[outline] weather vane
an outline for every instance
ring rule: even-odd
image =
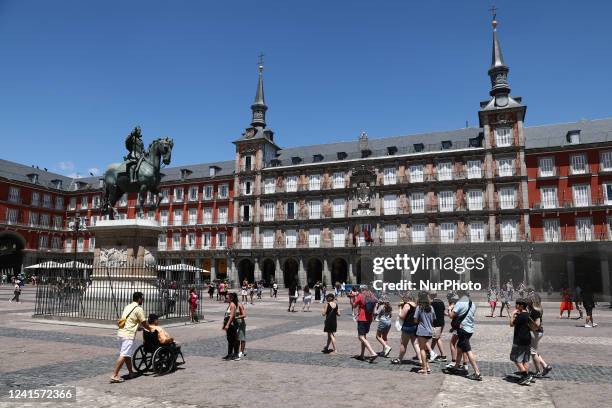
[[[264,61],[264,54],[261,52],[258,57],[258,65],[261,69],[263,67]]]

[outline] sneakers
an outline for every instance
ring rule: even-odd
[[[241,358],[245,356],[246,355],[242,352],[240,352],[239,351],[238,358]]]
[[[240,353],[231,360],[235,361],[239,361],[241,360],[241,356],[239,355],[242,353]]]
[[[482,381],[482,375],[479,373],[474,372],[466,377],[467,378],[471,380],[478,381]]]
[[[455,367],[455,363],[454,362],[450,362],[452,363],[447,364],[445,368],[449,369],[453,369]]]
[[[592,328],[593,326],[589,324],[585,324],[584,327],[587,328]]]
[[[439,355],[436,357],[436,361],[439,362],[447,362],[447,357],[443,355]]]
[[[434,362],[437,358],[438,357],[437,353],[436,353],[432,351],[430,354],[429,361],[430,362]]]
[[[533,380],[533,376],[529,374],[525,374],[527,375],[523,375],[521,379],[519,380],[518,384],[521,385],[528,386]]]
[[[392,349],[392,347],[388,346],[386,346],[383,351],[383,357],[387,358],[389,355]]]
[[[599,325],[596,323],[592,323],[592,327],[596,327]]]

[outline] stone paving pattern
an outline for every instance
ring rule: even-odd
[[[547,302],[544,323],[545,335],[540,345],[541,354],[555,368],[548,377],[523,388],[511,381],[515,367],[508,359],[513,334],[506,318],[485,318],[488,308],[479,302],[476,331],[472,342],[484,379],[481,383],[461,377],[442,374],[440,364],[432,364],[433,373],[427,377],[414,373],[416,362],[409,360],[400,366],[390,365],[388,359],[381,358],[373,365],[350,358],[359,351],[355,328],[346,298],[341,299],[338,339],[339,354],[334,357],[320,353],[326,337],[322,330],[321,304],[313,304],[312,313],[286,313],[286,298],[275,300],[264,294],[264,300],[247,307],[247,357],[239,362],[220,360],[227,348],[221,325],[225,304],[204,299],[205,321],[197,325],[185,324],[167,329],[182,344],[187,364],[172,374],[160,377],[150,374],[119,384],[107,382],[118,350],[113,327],[82,327],[32,319],[33,289],[25,288],[22,304],[8,303],[9,287],[0,287],[0,350],[3,362],[0,366],[0,407],[27,406],[132,407],[154,406],[183,407],[301,406],[324,403],[334,406],[376,406],[399,407],[412,406],[435,407],[609,407],[612,389],[612,312],[605,303],[595,310],[595,319],[600,325],[592,330],[580,326],[584,321],[557,319],[559,305]],[[6,399],[9,389],[37,388],[59,384],[77,386],[77,403],[36,402],[15,404]],[[392,329],[389,336],[395,357],[399,348],[399,333]],[[372,332],[372,344],[376,350],[381,349]]]

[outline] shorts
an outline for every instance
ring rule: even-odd
[[[391,322],[389,321],[380,321],[378,322],[377,331],[384,333],[388,332],[390,330],[391,326]]]
[[[119,337],[118,340],[119,340],[120,350],[120,355],[121,357],[125,357],[132,358],[134,351],[135,346],[134,339],[130,339]]]
[[[592,317],[593,305],[591,304],[585,304],[584,306],[586,313],[587,316]]]
[[[519,345],[513,344],[510,355],[510,360],[516,363],[525,363],[529,362],[530,358],[530,345]]]
[[[433,339],[440,339],[443,330],[443,326],[439,326],[441,327],[433,327],[432,336]]]
[[[530,331],[531,337],[530,350],[530,354],[533,355],[537,354],[537,351],[539,342],[543,336],[543,332],[536,332]]]
[[[238,322],[237,332],[239,341],[246,341],[246,321],[243,319],[239,319]]]
[[[308,296],[303,298],[303,303],[306,304],[310,304],[312,300],[312,297],[310,296]]]
[[[471,338],[473,333],[469,333],[464,330],[460,328],[458,329],[457,330],[457,337],[458,335],[457,347],[461,349],[462,352],[467,352],[471,351],[470,337]]]
[[[489,301],[489,304],[491,308],[495,308],[497,303],[497,301]]]
[[[367,334],[368,333],[370,329],[371,323],[370,321],[358,321],[357,324],[358,334],[359,336],[363,336]]]
[[[414,335],[416,334],[417,328],[419,326],[413,325],[409,326],[403,325],[401,329],[402,332],[407,334],[408,335]]]

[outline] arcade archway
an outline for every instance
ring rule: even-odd
[[[299,265],[297,261],[293,258],[289,258],[284,262],[283,273],[284,281],[286,287],[290,287],[298,282],[298,275]]]
[[[246,279],[249,283],[253,283],[255,279],[254,276],[254,266],[253,262],[249,259],[242,259],[238,265],[238,269],[239,285]]]
[[[24,238],[16,232],[8,231],[0,232],[0,270],[7,273],[9,275],[15,275],[20,272],[23,260],[23,251],[26,246],[26,242]]]
[[[500,280],[499,284],[502,285],[506,284],[511,278],[512,280],[513,284],[516,288],[522,281],[526,280],[524,272],[524,264],[523,259],[516,255],[512,254],[508,254],[501,258],[499,262]]]
[[[271,284],[272,281],[275,280],[275,262],[271,259],[268,258],[263,261],[262,268],[262,278],[267,284]]]
[[[342,283],[343,282],[347,283],[348,277],[348,265],[346,261],[342,258],[335,258],[332,263],[331,272],[331,277],[332,281],[330,284],[334,285],[338,282]]]
[[[313,287],[318,281],[322,281],[322,273],[323,267],[322,262],[316,258],[312,258],[308,260],[306,268],[307,272],[307,283],[309,287]],[[328,286],[331,283],[327,282]]]

